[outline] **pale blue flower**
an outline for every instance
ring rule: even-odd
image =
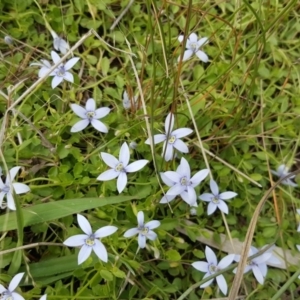
[[[137,104],[138,104],[137,102],[138,96],[134,96],[134,97],[130,99],[128,94],[127,91],[124,91],[123,96],[123,101],[122,101],[124,109],[128,110],[129,109],[132,107],[137,108]]]
[[[104,172],[98,176],[97,180],[103,181],[107,181],[112,179],[117,178],[117,187],[119,194],[123,191],[127,184],[127,173],[135,172],[143,168],[148,162],[148,160],[138,160],[128,165],[130,159],[130,155],[129,148],[125,141],[121,147],[119,155],[119,159],[115,158],[112,154],[106,153],[101,152],[101,156],[104,161],[111,169]]]
[[[194,131],[188,128],[180,128],[173,131],[174,121],[174,115],[171,113],[169,113],[165,121],[165,134],[160,134],[154,135],[153,139],[155,144],[162,142],[164,142],[162,155],[163,155],[165,151],[165,157],[164,157],[166,161],[170,161],[173,157],[174,148],[183,153],[188,153],[189,151],[187,146],[186,145],[180,138],[184,137],[192,133]],[[150,139],[152,138],[148,138],[145,142],[146,144],[150,144]]]
[[[194,188],[199,185],[201,181],[205,179],[209,173],[209,169],[204,169],[198,172],[191,178],[191,172],[190,167],[186,159],[182,157],[179,165],[176,171],[168,171],[160,174],[162,179],[165,184],[171,187],[167,192],[165,196],[161,199],[160,203],[167,203],[171,201],[179,194],[185,202],[191,206],[197,206],[196,202],[197,198],[196,193]]]
[[[273,251],[274,246],[269,248],[269,249],[259,256],[252,259],[248,261],[246,266],[244,270],[244,273],[248,273],[251,269],[257,281],[262,285],[267,274],[267,263],[277,264],[280,265],[281,263],[279,259],[273,255],[272,251]],[[248,256],[252,256],[258,253],[259,251],[258,249],[252,246],[251,247]],[[235,256],[234,260],[238,262],[240,261],[240,255],[235,255]],[[232,272],[236,273],[237,268],[235,268]],[[268,246],[266,246],[262,247],[262,251],[263,249]]]
[[[63,39],[56,34],[52,29],[51,31],[50,31],[53,38],[53,43],[55,50],[60,51],[62,54],[66,54],[67,52],[70,48],[69,44]]]
[[[108,256],[107,251],[105,247],[101,241],[99,241],[99,238],[103,238],[108,236],[116,232],[118,228],[114,226],[105,226],[99,229],[94,233],[93,232],[90,224],[88,220],[83,216],[77,213],[77,218],[79,226],[85,234],[81,234],[70,237],[66,240],[65,240],[63,244],[70,247],[81,247],[78,256],[78,265],[84,262],[90,255],[93,250],[100,260],[107,262],[108,260]]]
[[[236,255],[232,254],[225,256],[218,264],[217,258],[215,254],[212,250],[212,249],[207,246],[206,245],[205,252],[207,262],[200,261],[192,263],[192,266],[199,271],[206,273],[203,278],[204,279],[209,276],[210,276],[219,271],[226,268],[233,262],[235,256]],[[228,286],[224,277],[221,273],[220,275],[216,276],[216,279],[218,286],[224,295],[227,295]],[[214,278],[212,278],[200,286],[200,288],[204,288],[208,286],[213,282]]]
[[[198,49],[207,43],[208,43],[208,38],[206,37],[199,39],[195,33],[191,33],[186,42],[186,51],[185,51],[183,56],[182,61],[185,61],[189,59],[194,53],[201,61],[205,62],[208,62],[208,57],[205,52],[204,52]],[[184,35],[180,35],[178,38],[179,42],[182,43],[184,39]],[[178,60],[179,61],[180,60],[180,56],[179,55]]]
[[[90,124],[97,130],[101,132],[106,133],[108,132],[108,128],[100,121],[98,119],[102,118],[109,114],[111,108],[105,107],[97,109],[96,108],[96,104],[94,99],[90,98],[91,99],[88,99],[84,108],[76,104],[71,104],[71,108],[75,114],[81,118],[82,120],[79,121],[72,126],[71,131],[72,132],[78,132],[84,129]]]
[[[9,285],[8,289],[7,289],[2,285],[0,283],[0,291],[1,299],[8,300],[25,300],[20,294],[15,292],[15,291],[19,284],[25,273],[17,273],[12,279]]]
[[[7,200],[7,204],[8,208],[12,210],[16,210],[16,208],[13,196],[13,190],[17,194],[21,194],[26,193],[31,190],[30,189],[26,184],[14,182],[13,181],[21,167],[17,166],[18,167],[13,167],[9,172],[9,177],[7,174],[5,184],[0,176],[0,189],[1,190],[0,195],[0,206],[1,208],[4,196],[6,196]],[[13,189],[12,191],[11,188],[12,185]]]
[[[228,207],[224,200],[227,200],[237,196],[237,193],[231,191],[220,193],[219,192],[219,188],[216,182],[212,179],[211,178],[210,183],[211,193],[205,193],[199,196],[199,200],[200,199],[204,201],[209,202],[207,209],[207,214],[210,215],[218,208],[225,213],[228,214]]]
[[[131,237],[137,234],[138,234],[138,244],[140,248],[145,248],[146,244],[146,238],[151,239],[149,240],[154,240],[157,238],[157,234],[152,230],[160,226],[160,222],[156,220],[153,220],[146,223],[144,223],[144,213],[140,210],[137,215],[138,227],[127,230],[124,234],[124,237]]]
[[[288,167],[286,165],[282,164],[277,169],[277,171],[271,170],[271,173],[275,175],[281,179],[289,174],[288,169]],[[287,179],[283,180],[281,183],[285,185],[287,185],[293,187],[297,187],[298,185],[290,179],[296,178],[295,177],[295,175],[293,175]]]

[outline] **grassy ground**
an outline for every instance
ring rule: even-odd
[[[1,0],[0,5],[0,28],[2,40],[0,44],[0,110],[2,117],[0,136],[2,179],[12,167],[22,166],[15,180],[30,186],[30,192],[15,196],[16,212],[3,209],[0,218],[0,281],[6,288],[14,274],[26,272],[17,291],[26,299],[37,299],[45,293],[49,299],[214,299],[224,297],[215,280],[209,287],[199,288],[204,275],[190,265],[196,261],[205,261],[206,242],[213,249],[219,260],[229,253],[240,254],[242,242],[246,245],[241,256],[246,258],[250,245],[260,248],[273,243],[283,250],[282,259],[286,263],[279,268],[269,267],[263,285],[258,283],[252,272],[236,277],[232,271],[236,265],[223,272],[228,285],[229,299],[299,299],[297,274],[300,260],[296,246],[299,242],[298,224],[299,188],[274,183],[279,179],[270,173],[283,163],[296,172],[300,167],[299,6],[298,1],[179,1],[135,1],[112,31],[111,26],[130,1]],[[210,192],[209,182],[212,177],[223,191],[235,191],[238,195],[227,203],[230,212],[226,215],[218,210],[212,215],[207,215],[207,203],[199,200],[195,213],[179,196],[167,205],[158,203],[168,188],[161,179],[160,172],[176,170],[182,156],[188,161],[193,174],[207,167],[211,173],[196,189],[197,196]],[[94,231],[103,226],[112,225],[118,227],[118,232],[102,239],[108,253],[108,263],[102,262],[93,253],[82,265],[77,263],[78,250],[62,245],[69,236],[81,233],[76,216],[79,212],[89,220]],[[67,61],[73,56],[81,58],[70,71],[74,77],[74,83],[65,81],[56,88],[51,87],[52,77],[38,79],[38,67],[29,65],[42,59],[51,60],[50,53],[53,49],[52,29],[75,48],[67,55]],[[99,152],[109,153],[117,157],[124,142],[137,142],[136,148],[131,150],[131,161],[145,159],[150,162],[139,171],[128,175],[128,184],[119,196],[116,180],[100,181],[96,178],[108,168]],[[190,127],[194,132],[183,140],[189,146],[189,154],[177,153],[177,157],[167,162],[161,156],[162,144],[145,145],[147,138],[164,131],[164,123],[169,111],[175,115],[175,128]],[[69,105],[75,103],[84,106],[88,98],[94,98],[98,107],[109,107],[112,111],[102,120],[109,129],[107,133],[101,133],[91,126],[78,133],[69,132],[78,119]],[[137,237],[124,238],[124,231],[137,225],[136,214],[143,210],[146,220],[159,220],[161,224],[155,231],[158,236],[154,241],[147,240],[147,247],[138,250]],[[201,48],[210,59],[206,64],[195,55],[189,60],[177,63],[185,49],[184,44],[192,32],[210,41]],[[138,104],[125,111],[122,101],[124,89],[132,96],[138,95]],[[186,37],[182,44],[178,40],[179,34]]]

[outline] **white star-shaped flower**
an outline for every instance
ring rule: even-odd
[[[46,294],[44,295],[39,299],[42,300],[46,300],[47,299],[47,295]]]
[[[139,160],[129,164],[130,156],[129,147],[125,141],[121,147],[119,155],[119,160],[110,154],[101,152],[101,156],[104,161],[108,166],[112,168],[104,172],[98,176],[97,180],[103,181],[107,181],[118,177],[117,182],[117,187],[119,194],[123,191],[126,186],[127,182],[127,173],[135,172],[143,168],[148,162],[148,160]]]
[[[52,84],[51,85],[53,90],[55,88],[64,80],[68,81],[72,83],[74,82],[74,78],[72,74],[73,73],[68,72],[79,60],[81,58],[77,57],[73,57],[64,64],[60,64],[51,74],[50,72],[50,76],[55,76],[52,80]],[[54,63],[55,64],[60,60],[60,56],[54,51],[51,51],[51,56]]]
[[[56,34],[52,29],[51,31],[50,31],[53,38],[53,43],[54,47],[58,52],[59,50],[62,54],[66,54],[67,52],[70,48],[69,44],[63,39]]]
[[[1,299],[8,300],[25,300],[20,294],[15,292],[15,291],[19,284],[21,280],[25,273],[19,273],[13,277],[9,285],[8,289],[7,289],[2,285],[0,283],[0,291]]]
[[[288,167],[286,165],[282,164],[277,169],[277,171],[271,170],[271,173],[275,175],[281,179],[289,174],[288,169]],[[293,187],[297,187],[298,185],[290,179],[292,179],[296,176],[294,175],[293,174],[290,178],[286,179],[281,182],[282,184],[287,185]]]
[[[146,238],[147,238],[153,241],[157,238],[157,234],[152,230],[160,226],[160,222],[156,220],[153,220],[148,222],[144,224],[144,213],[140,210],[137,215],[138,227],[127,230],[124,234],[124,237],[131,237],[137,234],[138,234],[138,244],[140,248],[145,248],[146,244]]]
[[[124,91],[123,95],[123,99],[122,101],[124,109],[128,110],[129,109],[133,106],[135,108],[137,108],[137,104],[139,104],[137,102],[138,96],[135,96],[131,99],[130,99],[128,94],[127,91]]]
[[[236,255],[232,254],[225,256],[218,264],[217,258],[215,254],[212,250],[212,249],[207,246],[206,245],[205,252],[207,262],[200,261],[192,263],[192,266],[199,271],[204,272],[206,273],[203,278],[203,279],[223,269],[228,267],[233,261],[235,256]],[[227,295],[227,291],[228,289],[226,281],[223,275],[221,274],[216,277],[216,279],[218,286],[224,295]],[[200,286],[200,288],[204,288],[208,286],[213,282],[214,278],[212,278]]]
[[[274,256],[272,252],[274,247],[274,246],[270,248],[265,252],[259,256],[254,258],[253,259],[248,261],[246,266],[244,270],[244,273],[248,273],[251,269],[257,281],[262,285],[267,274],[267,263],[278,264],[280,264],[280,260]],[[259,251],[258,249],[252,246],[251,247],[248,256],[252,256],[258,253]],[[240,261],[240,255],[235,255],[235,256],[234,260],[238,262]],[[236,273],[236,267],[232,272]],[[263,249],[268,246],[266,246],[262,247],[262,251]]]
[[[182,61],[186,61],[187,60],[194,54],[202,61],[204,62],[208,62],[208,57],[205,52],[204,52],[198,49],[207,43],[208,43],[208,38],[206,37],[202,38],[198,40],[198,38],[196,34],[195,33],[191,33],[188,38],[186,42],[186,51],[185,51],[183,56]],[[181,34],[178,38],[178,39],[181,44],[184,39],[184,36],[182,35]],[[179,62],[180,58],[180,56],[178,59]]]
[[[176,171],[168,171],[160,174],[162,179],[165,184],[171,187],[167,192],[165,196],[161,199],[160,203],[167,203],[171,201],[179,194],[185,202],[191,206],[197,206],[196,202],[197,198],[196,193],[194,188],[202,182],[206,178],[209,173],[209,169],[205,169],[198,171],[191,179],[191,172],[190,167],[186,159],[182,157],[179,165]]]
[[[30,189],[27,185],[22,183],[12,182],[17,174],[21,167],[17,166],[18,167],[13,167],[9,172],[9,176],[6,177],[6,179],[5,184],[2,180],[0,176],[0,188],[1,192],[0,193],[0,206],[1,208],[4,196],[6,196],[7,200],[7,204],[8,208],[12,210],[16,210],[16,208],[13,196],[13,191],[11,190],[11,186],[12,186],[16,194],[21,194],[26,193],[31,190]]]
[[[165,134],[160,134],[154,135],[153,140],[154,138],[154,144],[156,144],[164,141],[162,155],[163,155],[165,151],[165,159],[166,161],[170,161],[173,157],[174,148],[183,153],[188,153],[189,151],[187,146],[186,145],[180,138],[184,137],[192,133],[193,131],[192,129],[186,128],[180,128],[173,131],[174,121],[174,115],[171,113],[169,113],[165,121]],[[148,138],[145,142],[146,144],[150,144],[150,138]],[[165,150],[166,147],[166,152]]]
[[[210,188],[212,193],[205,193],[199,196],[199,200],[200,199],[204,201],[209,202],[207,210],[207,214],[210,215],[218,208],[225,213],[228,214],[228,207],[224,200],[227,200],[237,196],[237,193],[231,191],[220,193],[219,192],[219,188],[216,182],[212,179],[210,181]]]
[[[70,247],[77,247],[81,246],[78,256],[78,265],[84,262],[90,255],[93,250],[100,260],[107,262],[108,260],[108,256],[107,251],[105,247],[99,239],[99,238],[103,238],[111,235],[116,232],[118,228],[114,226],[106,226],[99,229],[94,233],[93,232],[90,224],[88,220],[83,216],[77,213],[77,218],[79,226],[85,234],[81,234],[70,237],[66,240],[65,240],[63,244]]]
[[[83,119],[79,121],[72,126],[71,131],[72,132],[78,132],[84,129],[90,124],[97,130],[101,132],[107,133],[108,132],[108,128],[100,121],[98,119],[102,118],[109,114],[111,108],[105,107],[97,109],[96,108],[96,104],[94,99],[91,98],[87,100],[85,108],[82,107],[76,104],[71,104],[71,108],[75,114],[81,118]]]

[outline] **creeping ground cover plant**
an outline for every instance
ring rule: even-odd
[[[228,1],[121,1],[37,1],[33,0],[17,1],[2,0],[0,4],[1,15],[0,30],[0,299],[12,300],[31,299],[53,300],[58,299],[163,299],[253,299],[257,300],[296,299],[300,278],[300,201],[300,125],[299,51],[297,1],[257,1],[236,3]]]

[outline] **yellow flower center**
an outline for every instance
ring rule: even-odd
[[[139,229],[141,234],[146,235],[148,234],[149,230],[149,228],[147,227],[142,227]]]
[[[174,144],[176,140],[176,137],[175,136],[171,136],[168,141],[169,144]]]
[[[95,116],[95,112],[94,111],[90,111],[86,113],[86,116],[90,119],[94,117]]]
[[[189,45],[191,50],[196,51],[198,47],[197,42],[192,42],[194,43],[190,43],[190,45]]]
[[[115,170],[120,172],[124,170],[123,164],[121,163],[117,164],[117,166],[115,168]]]
[[[186,177],[182,177],[180,180],[181,185],[186,186],[188,185],[188,181]]]
[[[218,270],[217,266],[216,266],[212,264],[210,265],[209,266],[209,271],[210,273],[214,273],[218,271]]]
[[[93,246],[95,243],[95,238],[91,236],[89,237],[85,240],[85,244],[89,246]]]
[[[220,203],[219,202],[219,198],[216,196],[212,198],[212,202],[216,204]]]

